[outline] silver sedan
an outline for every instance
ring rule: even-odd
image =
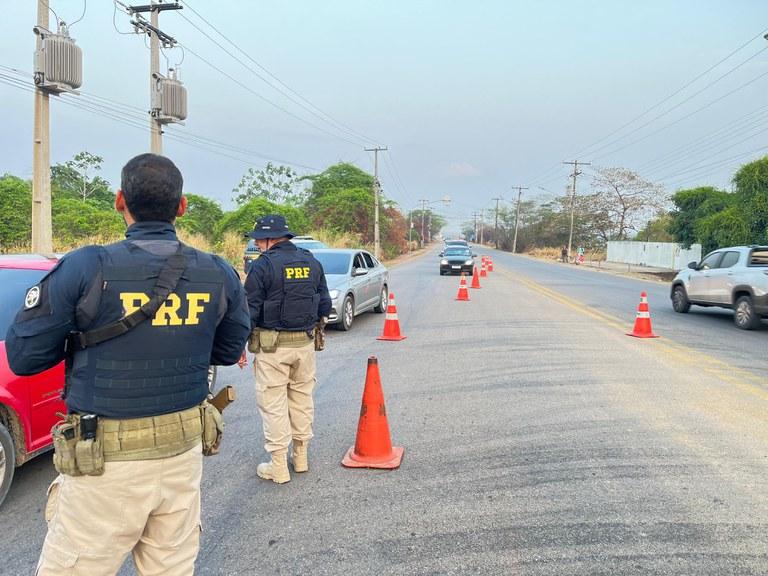
[[[356,249],[316,249],[311,251],[315,257],[323,266],[328,287],[332,301],[332,309],[328,324],[337,324],[340,330],[350,330],[355,316],[371,310],[379,314],[386,311],[388,300],[388,291],[389,273],[386,267],[367,251]]]

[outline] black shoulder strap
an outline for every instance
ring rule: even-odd
[[[149,301],[132,313],[114,322],[86,332],[72,332],[69,336],[69,342],[73,347],[72,351],[81,350],[122,335],[153,316],[166,300],[169,294],[174,290],[187,266],[187,256],[182,253],[184,246],[180,241],[177,251],[168,258],[158,277]]]

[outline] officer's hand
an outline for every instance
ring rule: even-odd
[[[240,358],[237,363],[240,369],[242,369],[246,366],[247,362],[247,358],[245,350],[244,350]]]

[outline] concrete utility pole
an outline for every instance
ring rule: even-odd
[[[32,251],[38,253],[53,253],[51,202],[50,173],[50,94],[38,86],[35,90],[34,101],[32,209]],[[38,0],[37,13],[37,27],[48,32],[49,26],[49,15],[47,2],[43,0]],[[42,38],[41,34],[36,34],[37,51],[42,48]]]
[[[474,233],[473,242],[477,243],[478,241],[478,212],[474,212],[472,213],[474,225]]]
[[[499,246],[498,239],[498,221],[499,205],[499,201],[504,198],[498,197],[491,199],[496,201],[495,215],[494,234],[494,239],[495,247],[497,250]]]
[[[365,151],[374,152],[374,236],[374,252],[376,257],[380,259],[380,241],[379,218],[379,205],[380,185],[378,175],[378,152],[387,150],[387,147],[376,147],[372,148],[365,148]]]
[[[573,232],[576,188],[576,180],[577,176],[583,174],[577,170],[580,164],[584,166],[592,165],[590,163],[580,162],[576,160],[574,161],[564,161],[563,164],[574,165],[574,170],[571,176],[573,177],[572,186],[570,214],[570,227],[568,244],[567,248],[569,261],[571,256]]]
[[[429,201],[425,199],[420,199],[419,201],[421,204],[421,243],[423,248],[425,243],[424,228],[424,217],[425,209]]]
[[[513,254],[516,253],[516,247],[518,232],[519,220],[520,210],[521,196],[522,190],[527,190],[530,188],[517,186],[516,187],[513,186],[512,189],[517,189],[518,191],[517,205],[515,223],[515,227],[513,243],[512,252]]]
[[[484,211],[482,208],[480,211],[480,244],[483,245],[484,239]]]
[[[151,0],[149,5],[131,6],[127,7],[131,14],[150,12],[150,25],[146,24],[146,20],[138,19],[131,23],[137,28],[148,34],[150,38],[150,133],[150,151],[155,154],[162,154],[162,124],[159,117],[160,112],[153,101],[157,83],[160,73],[160,42],[165,47],[171,47],[177,42],[159,29],[159,12],[166,10],[178,10],[184,8],[177,3],[157,3],[153,0]]]

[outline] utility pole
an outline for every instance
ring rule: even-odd
[[[387,150],[387,147],[377,147],[371,148],[366,148],[363,150],[370,152],[374,152],[374,236],[374,253],[376,258],[380,258],[380,241],[379,218],[379,205],[380,185],[378,175],[378,152]]]
[[[513,243],[512,252],[513,254],[516,253],[516,245],[517,241],[519,220],[520,210],[521,196],[522,190],[527,190],[530,188],[518,186],[516,187],[513,186],[512,189],[517,189],[518,191],[517,205],[515,223],[515,227]]]
[[[568,245],[567,249],[569,261],[571,256],[573,234],[575,205],[576,185],[576,180],[577,176],[583,173],[578,171],[578,167],[580,164],[584,166],[592,165],[590,163],[580,162],[576,160],[574,161],[564,161],[563,164],[573,165],[574,169],[572,175],[573,180],[572,183],[572,188],[570,212],[570,227]]]
[[[425,199],[420,199],[419,201],[421,205],[421,242],[423,247],[425,243],[425,238],[424,234],[425,232],[424,221],[425,209],[429,201]]]
[[[32,251],[38,253],[53,253],[50,175],[50,94],[39,86],[35,88],[34,101],[33,170],[32,203]],[[48,32],[49,26],[49,15],[47,2],[43,0],[38,0],[37,13],[37,27]],[[43,41],[41,35],[37,33],[36,38],[37,51],[41,49]]]
[[[500,197],[491,199],[496,201],[495,215],[494,234],[494,239],[495,247],[497,250],[499,245],[498,240],[498,223],[499,201],[503,199]]]
[[[477,243],[478,241],[478,211],[477,213],[476,211],[472,213],[474,224],[474,233],[473,242]]]
[[[150,151],[155,154],[162,154],[162,133],[161,110],[155,102],[156,85],[160,77],[160,43],[166,48],[173,47],[176,43],[175,39],[164,33],[159,28],[159,12],[166,10],[178,10],[184,8],[177,3],[157,3],[153,0],[149,0],[151,4],[127,7],[130,14],[134,15],[150,11],[150,24],[138,17],[132,22],[135,28],[148,34],[150,38],[150,76],[149,80],[151,105],[150,110]]]
[[[482,208],[480,211],[480,244],[483,245],[484,239],[484,211]]]

